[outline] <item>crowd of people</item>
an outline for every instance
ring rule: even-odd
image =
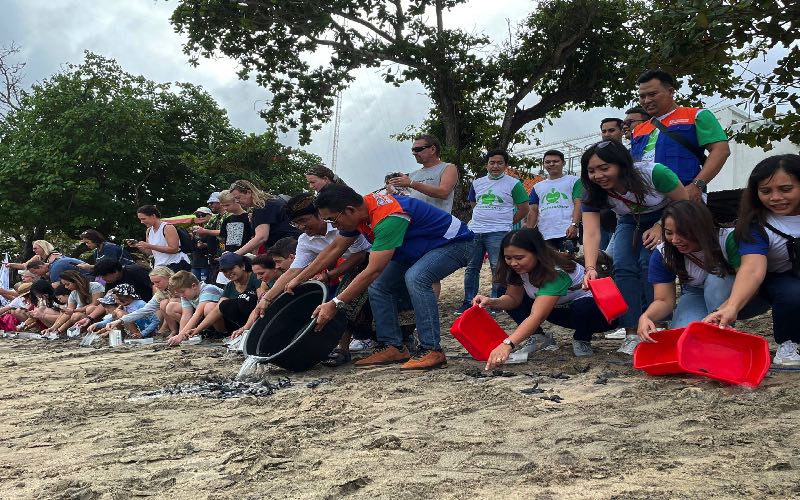
[[[106,335],[117,328],[133,339],[162,334],[172,346],[206,337],[236,337],[249,330],[278,296],[313,278],[328,285],[332,298],[314,311],[319,330],[344,309],[348,330],[325,364],[333,367],[352,362],[361,368],[399,363],[401,370],[423,370],[446,366],[440,331],[440,281],[464,267],[464,298],[456,315],[474,306],[507,313],[519,326],[491,352],[486,367],[492,369],[505,363],[512,351],[527,342],[528,351],[557,349],[557,341],[541,327],[547,322],[573,330],[572,348],[575,356],[592,356],[592,336],[620,328],[625,333],[619,351],[629,355],[640,341],[653,342],[652,333],[667,324],[678,329],[698,320],[732,327],[736,321],[772,310],[776,365],[800,367],[800,333],[792,328],[800,306],[800,245],[800,155],[769,156],[755,166],[744,188],[736,227],[717,227],[705,201],[707,186],[721,170],[730,152],[725,132],[709,110],[677,106],[675,81],[662,70],[649,70],[637,80],[640,106],[629,109],[623,118],[606,118],[600,124],[600,141],[587,148],[580,159],[580,176],[564,174],[565,154],[547,150],[541,161],[548,176],[528,193],[519,179],[509,174],[509,154],[501,149],[486,151],[486,175],[473,179],[465,196],[473,211],[468,224],[450,214],[459,183],[457,166],[441,160],[441,143],[434,135],[419,135],[410,149],[420,168],[410,173],[386,175],[385,191],[360,195],[325,166],[314,167],[306,175],[311,192],[286,197],[269,195],[247,180],[237,180],[226,191],[214,192],[196,212],[189,231],[163,221],[157,206],[144,205],[135,212],[145,229],[143,238],[114,243],[92,228],[79,236],[92,255],[88,262],[62,255],[48,241],[35,241],[31,260],[7,265],[23,274],[15,290],[1,290],[0,328],[33,329],[60,336],[73,327]],[[588,284],[610,270],[629,310],[609,323],[594,301]],[[479,294],[479,274],[487,259],[493,276],[490,295]],[[374,350],[353,362],[352,351]]]

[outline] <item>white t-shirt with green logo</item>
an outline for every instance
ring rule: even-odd
[[[519,179],[506,175],[496,179],[492,179],[487,176],[475,179],[472,183],[468,197],[468,201],[475,203],[469,227],[474,233],[483,234],[494,232],[506,232],[511,231],[516,205],[523,203],[528,199],[528,195]]]
[[[564,175],[557,179],[549,179],[536,183],[533,187],[529,201],[530,205],[538,205],[538,227],[545,240],[565,237],[567,229],[572,222],[572,214],[574,207],[574,200],[581,198],[583,193],[582,183],[578,177],[573,175]]]

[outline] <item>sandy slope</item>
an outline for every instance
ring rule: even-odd
[[[292,386],[267,397],[218,400],[196,397],[137,398],[141,393],[179,382],[234,377],[242,359],[207,345],[167,350],[159,346],[128,348],[78,348],[75,341],[0,340],[0,498],[128,498],[138,496],[181,498],[323,498],[340,496],[410,498],[597,498],[800,497],[800,373],[771,372],[758,390],[746,390],[691,377],[650,378],[633,370],[626,359],[614,353],[617,341],[595,342],[596,355],[587,361],[574,359],[566,332],[558,331],[560,351],[538,354],[530,363],[509,367],[517,376],[477,378],[467,375],[480,365],[455,356],[446,370],[402,376],[395,367],[362,372],[350,367],[333,370],[319,368],[291,377]],[[444,283],[442,321],[448,328],[462,288],[460,273]],[[538,382],[546,396],[560,395],[560,404],[519,392]],[[448,334],[444,343],[451,356],[465,353]],[[325,375],[333,380],[312,390],[305,383]],[[747,324],[750,331],[769,328],[762,318]],[[607,385],[596,384],[599,375],[608,378]],[[286,373],[274,369],[273,378]],[[570,378],[552,378],[560,372]]]

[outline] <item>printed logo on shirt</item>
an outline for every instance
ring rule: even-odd
[[[550,204],[558,203],[562,199],[569,201],[569,197],[564,193],[557,191],[556,188],[552,188],[550,192],[545,195],[545,200]]]
[[[491,187],[487,192],[477,197],[477,202],[482,205],[488,205],[503,204],[504,200],[500,196],[493,194]]]
[[[394,199],[386,195],[378,194],[377,193],[373,195],[377,206],[381,206],[390,204],[394,202]]]

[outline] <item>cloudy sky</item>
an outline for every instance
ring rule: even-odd
[[[59,70],[64,63],[81,63],[85,49],[116,59],[126,71],[142,75],[157,82],[186,81],[201,85],[227,110],[234,126],[249,132],[263,132],[266,126],[256,112],[270,95],[251,81],[241,82],[236,75],[236,64],[229,60],[203,60],[198,68],[190,66],[182,49],[184,38],[174,33],[169,18],[177,0],[0,0],[0,44],[7,45],[12,41],[22,47],[21,59],[27,62],[26,73],[28,84],[45,78]],[[407,171],[417,168],[409,151],[410,145],[397,143],[390,136],[422,121],[430,109],[430,104],[420,85],[409,83],[397,88],[384,84],[374,70],[358,72],[355,84],[343,93],[341,125],[337,171],[348,183],[363,193],[379,187],[386,172]],[[530,0],[473,0],[468,7],[460,7],[445,18],[448,25],[484,32],[496,39],[507,35],[507,18],[512,22],[520,21],[531,6]],[[581,136],[599,131],[599,120],[606,116],[621,116],[620,110],[598,109],[588,113],[569,112],[539,136],[544,143]],[[332,127],[326,126],[314,136],[313,142],[307,149],[321,156],[326,163],[330,163]],[[281,139],[285,144],[296,145],[296,136],[289,134]]]

